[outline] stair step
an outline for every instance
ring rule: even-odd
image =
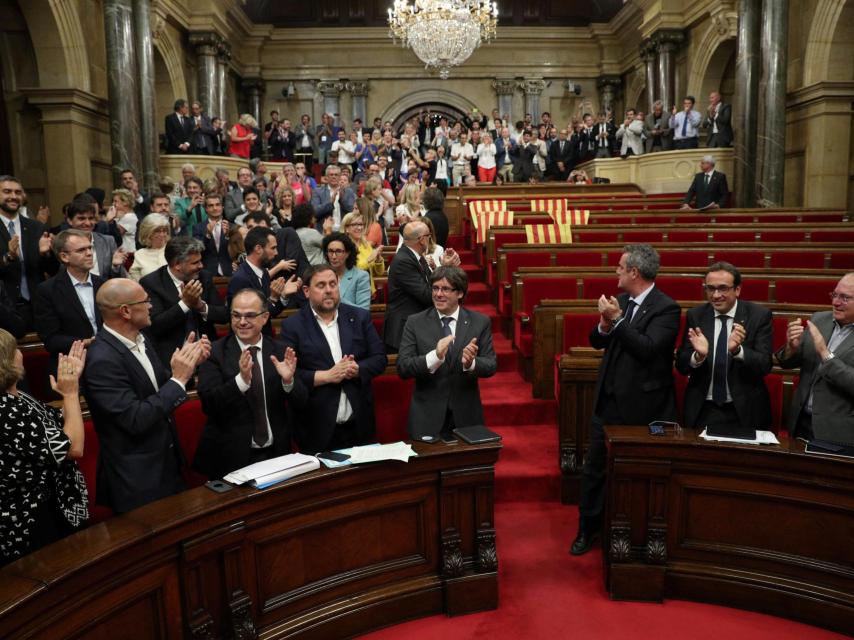
[[[504,427],[497,427],[493,429],[501,435],[503,448],[496,468],[495,483],[495,499],[502,502],[515,501],[559,501],[560,491],[560,479],[557,466],[558,448],[557,429],[555,425],[529,424],[512,428]]]
[[[465,260],[462,264],[462,268],[466,273],[470,284],[477,282],[482,283],[484,280],[484,276],[483,269],[477,265],[466,263]]]
[[[499,371],[491,378],[480,381],[480,392],[487,426],[515,426],[529,424],[556,424],[557,414],[557,403],[553,400],[533,399],[531,385],[525,382],[517,371]]]
[[[499,337],[507,339],[501,332],[501,317],[498,315],[494,305],[490,304],[470,304],[470,300],[467,298],[465,302],[465,308],[486,315],[491,319],[493,336],[494,341]]]
[[[466,301],[469,305],[486,304],[490,303],[492,297],[491,290],[484,282],[474,282],[469,285],[466,297]]]

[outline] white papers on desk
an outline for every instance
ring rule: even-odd
[[[781,444],[772,431],[756,430],[756,439],[746,439],[722,437],[708,436],[705,428],[699,437],[705,441],[734,443],[745,444]]]
[[[297,453],[282,456],[256,463],[230,473],[224,477],[225,481],[236,485],[251,484],[260,489],[308,472],[318,469],[320,465],[318,459],[312,456]]]
[[[351,463],[357,464],[382,461],[387,460],[395,460],[408,463],[408,459],[417,455],[413,450],[410,444],[402,442],[379,445],[373,445],[354,447],[349,451]]]

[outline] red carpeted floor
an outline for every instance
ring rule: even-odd
[[[362,637],[377,640],[449,640],[477,638],[525,640],[559,638],[655,640],[677,638],[696,640],[839,640],[843,636],[779,618],[735,609],[673,600],[660,604],[613,602],[607,597],[602,580],[602,555],[598,547],[580,559],[568,555],[568,548],[577,528],[577,507],[559,504],[556,403],[532,399],[530,387],[516,371],[516,356],[509,341],[499,333],[496,321],[493,326],[500,373],[481,384],[487,424],[502,435],[504,447],[496,470],[496,499],[495,512],[499,566],[499,608],[494,611],[458,617],[434,616],[391,627]],[[477,310],[489,311],[480,299]]]

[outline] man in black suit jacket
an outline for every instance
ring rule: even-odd
[[[477,379],[490,377],[496,373],[497,361],[492,345],[491,320],[486,316],[461,307],[468,285],[466,273],[458,267],[440,267],[430,276],[433,306],[408,318],[405,325],[397,363],[398,374],[403,378],[415,378],[416,384],[409,411],[408,428],[410,436],[417,440],[425,436],[449,435],[454,428],[485,424]]]
[[[202,113],[202,107],[199,102],[194,101],[191,106],[191,119],[193,127],[191,142],[191,153],[206,155],[215,155],[217,142],[216,137],[216,133],[212,125],[210,118]]]
[[[295,352],[271,338],[263,336],[262,329],[269,318],[266,301],[256,289],[239,291],[232,301],[231,322],[232,334],[213,343],[210,358],[200,366],[198,392],[208,421],[199,442],[193,464],[196,469],[212,478],[218,478],[253,463],[290,453],[294,420],[293,409],[302,410],[309,393],[302,379],[295,375],[297,363]]]
[[[203,245],[199,240],[185,236],[176,236],[167,243],[164,254],[167,264],[142,278],[140,283],[150,298],[151,306],[151,325],[145,330],[154,342],[156,351],[164,365],[168,365],[175,350],[181,346],[192,331],[197,337],[206,336],[211,342],[217,339],[215,324],[228,322],[228,311],[221,299],[210,274],[203,270],[202,259]]]
[[[45,273],[55,274],[59,266],[51,251],[51,240],[44,226],[37,221],[18,214],[23,202],[24,192],[21,182],[13,176],[3,175],[0,179],[0,276],[3,280],[7,293],[16,306],[16,311],[30,329],[33,325],[33,313],[32,302],[39,284],[45,280]]]
[[[735,266],[726,262],[717,262],[707,269],[704,286],[709,302],[688,311],[684,335],[676,359],[676,367],[679,372],[690,377],[684,396],[684,426],[701,429],[709,425],[738,424],[744,429],[768,429],[771,425],[770,398],[763,379],[772,369],[772,313],[760,305],[739,299],[741,275]]]
[[[447,216],[444,212],[444,202],[445,198],[442,190],[436,187],[428,187],[424,192],[422,196],[422,203],[427,212],[423,216],[431,221],[436,237],[436,244],[444,247],[448,247],[449,225]]]
[[[171,357],[171,372],[155,356],[153,344],[141,333],[150,323],[148,298],[144,289],[134,281],[116,278],[103,283],[96,299],[103,318],[103,326],[88,349],[83,379],[84,394],[97,432],[100,448],[97,471],[97,502],[122,513],[183,490],[184,485],[181,474],[183,458],[173,417],[174,410],[187,399],[186,386],[197,368],[210,354],[210,343],[206,338],[186,343]]]
[[[193,135],[195,127],[195,123],[189,112],[189,107],[187,101],[183,99],[179,99],[175,102],[173,114],[166,117],[165,122],[166,141],[168,154],[191,154]]]
[[[229,241],[228,237],[230,224],[223,216],[223,204],[222,197],[217,193],[205,194],[204,205],[208,220],[195,225],[192,230],[193,237],[201,241],[204,245],[203,261],[204,269],[212,275],[231,276],[233,271],[232,261],[228,248]]]
[[[384,342],[388,353],[396,353],[401,343],[404,326],[408,317],[433,306],[431,287],[429,280],[431,271],[424,256],[427,250],[430,236],[428,228],[423,222],[415,221],[406,224],[402,231],[404,244],[397,252],[389,267],[388,284],[388,296],[384,324]],[[453,250],[446,250],[443,259],[443,264],[448,265],[459,264],[459,258]]]
[[[554,169],[555,180],[564,181],[568,178],[570,170],[573,168],[575,160],[573,146],[568,139],[568,131],[562,128],[559,132],[557,141],[552,142],[549,150],[550,162]]]
[[[571,549],[572,555],[580,555],[588,551],[600,527],[604,503],[606,450],[604,435],[604,424],[645,425],[654,420],[676,421],[677,415],[672,371],[674,349],[679,327],[680,307],[653,284],[661,262],[657,253],[650,245],[630,245],[625,247],[616,270],[619,288],[624,291],[618,298],[601,296],[598,303],[600,321],[590,334],[590,345],[597,349],[605,349],[599,371],[594,397],[594,414],[591,421],[590,444],[584,459],[581,486],[579,531]]]
[[[715,170],[715,160],[711,155],[705,155],[700,162],[701,172],[697,174],[684,198],[681,209],[692,209],[702,210],[723,208],[728,205],[729,193],[726,176],[722,173]]]
[[[15,305],[9,297],[2,280],[0,280],[0,329],[7,331],[17,339],[23,338],[27,331],[27,327],[23,319],[17,311]]]
[[[384,372],[387,360],[382,344],[367,310],[340,303],[337,274],[326,264],[311,266],[304,275],[303,289],[309,303],[297,313],[282,322],[281,337],[286,346],[294,349],[297,357],[297,375],[309,390],[308,408],[297,424],[297,438],[302,452],[311,453],[367,444],[374,441],[375,421],[371,383],[374,377]]]
[[[708,129],[707,147],[728,147],[732,146],[733,138],[733,133],[731,121],[731,105],[722,103],[720,93],[716,92],[712,92],[709,97],[709,105],[707,113],[702,123],[703,127]]]
[[[54,240],[54,251],[63,265],[57,274],[39,285],[34,302],[36,330],[50,356],[49,372],[55,375],[59,354],[67,354],[74,341],[83,339],[86,347],[92,342],[102,322],[100,313],[95,302],[98,291],[104,280],[98,276],[90,274],[93,262],[92,242],[88,233],[80,230],[71,229],[60,232]]]

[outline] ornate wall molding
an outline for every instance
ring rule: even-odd
[[[441,88],[419,89],[403,96],[387,107],[380,116],[383,121],[395,121],[398,115],[411,108],[424,103],[442,103],[453,107],[465,113],[469,112],[478,105],[461,94]]]
[[[189,99],[188,90],[182,60],[182,50],[180,44],[176,42],[172,33],[162,16],[155,14],[152,18],[152,35],[154,47],[163,59],[170,81],[174,96]]]
[[[804,60],[803,86],[808,86],[828,79],[830,54],[833,44],[833,36],[840,16],[847,0],[820,0],[813,16],[805,51]]]
[[[689,57],[690,63],[686,94],[697,96],[702,96],[704,82],[709,66],[721,45],[725,42],[735,40],[737,36],[738,18],[737,12],[721,10],[712,15],[710,23],[700,39],[692,43]]]

